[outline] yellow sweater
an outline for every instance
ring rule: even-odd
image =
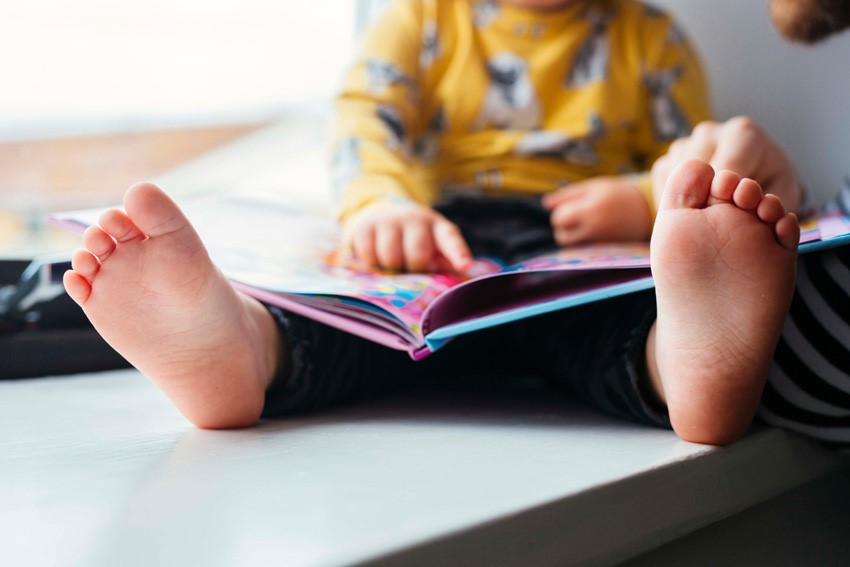
[[[432,205],[447,190],[543,194],[575,181],[602,175],[632,175],[646,171],[675,138],[687,134],[696,123],[710,117],[707,88],[698,58],[677,24],[665,13],[636,0],[574,0],[564,8],[546,13],[491,0],[397,0],[372,28],[336,102],[337,117],[332,167],[333,184],[341,219],[375,202],[411,201]],[[637,183],[653,207],[648,177]]]

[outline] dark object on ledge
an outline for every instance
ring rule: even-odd
[[[7,379],[69,374],[115,369],[129,366],[125,360],[106,344],[90,324],[82,311],[65,292],[61,282],[63,272],[71,266],[67,258],[47,257],[28,262],[21,260],[0,260],[0,379]]]

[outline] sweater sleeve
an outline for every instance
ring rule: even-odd
[[[644,20],[641,50],[643,54],[641,64],[642,98],[646,110],[640,114],[644,118],[638,125],[635,142],[641,158],[648,170],[657,158],[665,154],[671,144],[675,139],[688,135],[697,123],[711,118],[708,84],[698,54],[681,28],[671,17],[662,12],[656,12]]]
[[[688,135],[697,123],[711,118],[708,85],[698,55],[680,27],[668,14],[658,9],[643,5],[636,25],[629,28],[629,53],[635,53],[633,70],[637,93],[636,119],[631,144],[635,164],[641,169],[638,173],[623,176],[644,196],[654,218],[658,208],[654,198],[650,169],[655,160],[665,154],[675,139]]]
[[[364,207],[379,202],[416,202],[426,204],[432,200],[427,186],[417,175],[412,145],[421,128],[418,107],[423,95],[420,80],[420,57],[423,25],[421,3],[407,0],[400,0],[391,5],[367,34],[361,52],[345,78],[343,88],[335,102],[335,127],[331,168],[331,180],[339,218],[343,220]]]

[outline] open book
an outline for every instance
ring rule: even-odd
[[[421,359],[459,335],[516,320],[653,287],[649,264],[649,244],[643,243],[588,245],[566,248],[509,266],[495,258],[477,258],[467,274],[404,274],[381,272],[361,267],[340,249],[339,227],[333,219],[296,209],[276,199],[234,194],[211,197],[180,204],[200,234],[213,260],[238,289],[260,300],[300,314],[395,349],[408,351],[414,359]],[[850,218],[827,215],[804,224],[800,252],[850,243]],[[53,214],[52,222],[79,231],[96,222],[102,209]]]

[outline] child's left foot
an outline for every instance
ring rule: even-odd
[[[728,443],[743,435],[755,414],[769,366],[794,289],[799,226],[794,215],[786,212],[778,197],[763,194],[759,184],[724,170],[716,174],[706,163],[692,161],[681,165],[672,173],[664,191],[651,242],[651,266],[656,285],[658,316],[647,346],[648,365],[655,390],[667,405],[674,431],[685,440],[716,444]]]

